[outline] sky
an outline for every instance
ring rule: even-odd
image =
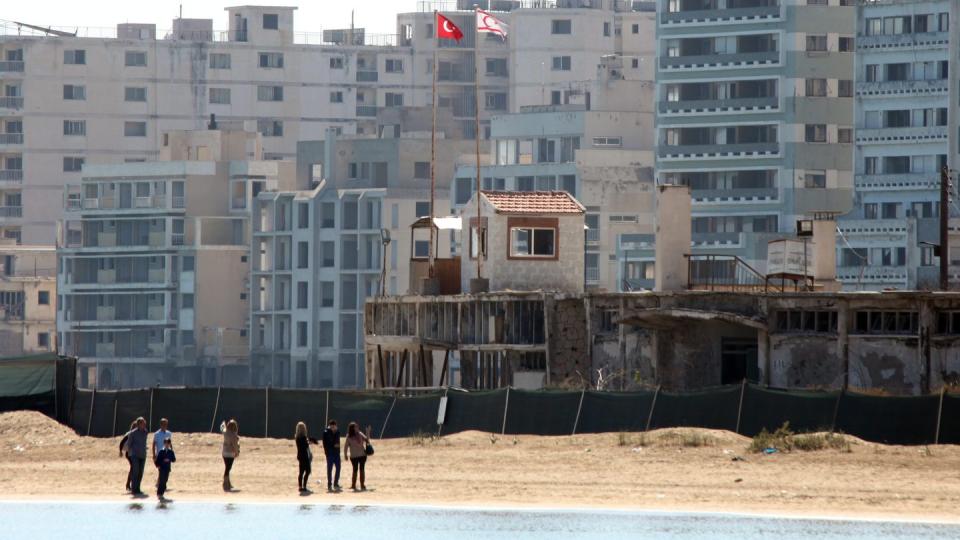
[[[4,6],[0,10],[0,20],[17,21],[39,26],[68,27],[72,32],[75,27],[114,28],[117,23],[155,23],[158,29],[158,37],[163,37],[160,31],[172,28],[172,20],[177,17],[182,3],[184,18],[212,18],[214,30],[226,30],[227,16],[223,8],[233,5],[272,5],[295,6],[295,32],[302,33],[349,27],[351,10],[355,10],[355,27],[366,28],[368,33],[395,33],[395,16],[397,12],[417,11],[420,0],[238,0],[231,1],[211,0],[36,0],[22,1],[0,0]]]

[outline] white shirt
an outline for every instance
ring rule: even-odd
[[[165,439],[170,438],[172,441],[172,433],[168,430],[161,429],[155,432],[154,437],[154,451],[155,457],[164,447],[164,443]]]

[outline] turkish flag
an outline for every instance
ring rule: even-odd
[[[453,39],[458,42],[463,38],[463,34],[459,27],[453,23],[450,19],[439,13],[437,13],[437,34],[438,38],[449,39]]]

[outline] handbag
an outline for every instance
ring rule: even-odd
[[[375,451],[373,445],[368,441],[365,448],[365,454],[366,456],[370,456],[374,455]]]

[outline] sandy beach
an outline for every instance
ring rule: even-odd
[[[929,520],[959,522],[955,509],[960,505],[960,446],[911,447],[878,445],[849,437],[849,450],[831,450],[780,452],[769,455],[748,452],[749,439],[728,432],[693,429],[658,430],[643,434],[611,434],[564,437],[502,436],[471,432],[436,438],[412,438],[375,441],[376,453],[367,464],[369,492],[326,493],[324,464],[318,450],[311,482],[314,493],[301,497],[296,486],[297,468],[293,440],[245,438],[240,427],[242,451],[232,474],[236,492],[223,493],[219,434],[177,434],[175,418],[172,423],[178,461],[174,466],[168,495],[172,500],[232,502],[271,501],[322,504],[414,504],[459,506],[642,509]],[[128,464],[117,453],[118,440],[83,437],[37,412],[0,413],[0,500],[56,499],[130,500],[123,487]],[[157,470],[149,464],[143,483],[145,492],[154,485]],[[341,484],[350,488],[350,467],[344,466]],[[320,426],[313,426],[312,436],[320,436]]]

